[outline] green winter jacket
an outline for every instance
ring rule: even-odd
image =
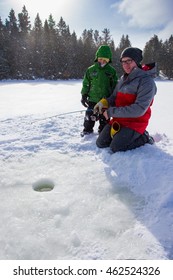
[[[104,97],[108,97],[112,94],[117,83],[118,78],[117,75],[115,68],[113,67],[108,63],[103,67],[101,67],[99,63],[95,61],[95,64],[94,64],[88,68],[84,76],[82,88],[81,93],[83,95],[87,95],[88,97],[88,101],[97,103],[98,102]]]

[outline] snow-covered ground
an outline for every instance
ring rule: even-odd
[[[172,108],[173,100],[173,82],[165,81],[157,81],[158,90],[152,109],[153,113],[148,130],[157,142],[153,145],[148,144],[135,150],[113,154],[108,149],[100,149],[96,147],[95,142],[97,135],[97,123],[94,135],[81,138],[80,133],[83,123],[84,112],[77,112],[73,114],[61,114],[84,109],[80,103],[81,80],[76,81],[60,81],[0,82],[0,191],[1,195],[0,212],[0,260],[7,260],[39,260],[50,259],[73,260],[78,259],[83,260],[96,259],[100,260],[117,259],[173,259],[173,132],[172,128],[173,112]],[[50,183],[55,186],[51,192],[38,192],[33,189],[40,181],[44,183]]]

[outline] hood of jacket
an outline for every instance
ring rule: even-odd
[[[131,71],[132,72],[128,74],[124,73],[121,77],[121,80],[124,81],[128,80],[127,81],[142,77],[147,77],[151,76],[149,77],[153,79],[155,78],[156,70],[155,66],[151,69],[143,69],[143,67],[136,67]]]
[[[95,61],[94,59],[95,63],[98,59],[100,57],[108,58],[110,63],[111,61],[112,63],[112,53],[110,47],[106,45],[103,45],[99,47],[97,51],[95,57]]]

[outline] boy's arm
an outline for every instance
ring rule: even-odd
[[[84,95],[88,95],[90,88],[90,83],[89,74],[89,70],[87,70],[84,76],[82,84],[81,94]]]

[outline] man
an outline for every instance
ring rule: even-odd
[[[96,144],[99,148],[110,147],[113,152],[130,150],[141,146],[147,143],[153,144],[154,140],[153,139],[146,130],[151,114],[151,106],[157,90],[153,78],[150,76],[149,71],[142,71],[141,62],[143,58],[141,49],[130,47],[124,50],[121,54],[120,59],[124,72],[124,74],[120,79],[116,87],[114,92],[110,97],[101,99],[94,107],[94,112],[102,112],[106,119],[110,119],[109,123],[104,128],[97,139]]]
[[[93,114],[93,109],[96,104],[101,98],[105,97],[109,97],[113,92],[118,80],[117,74],[115,68],[110,65],[112,61],[112,53],[110,47],[106,45],[103,45],[98,48],[95,58],[95,63],[88,68],[84,76],[81,93],[82,95],[81,103],[87,108],[84,120],[84,128],[81,136],[92,133],[96,121],[98,117],[99,123],[98,132],[100,133],[103,128],[107,122],[102,114],[95,116]]]

